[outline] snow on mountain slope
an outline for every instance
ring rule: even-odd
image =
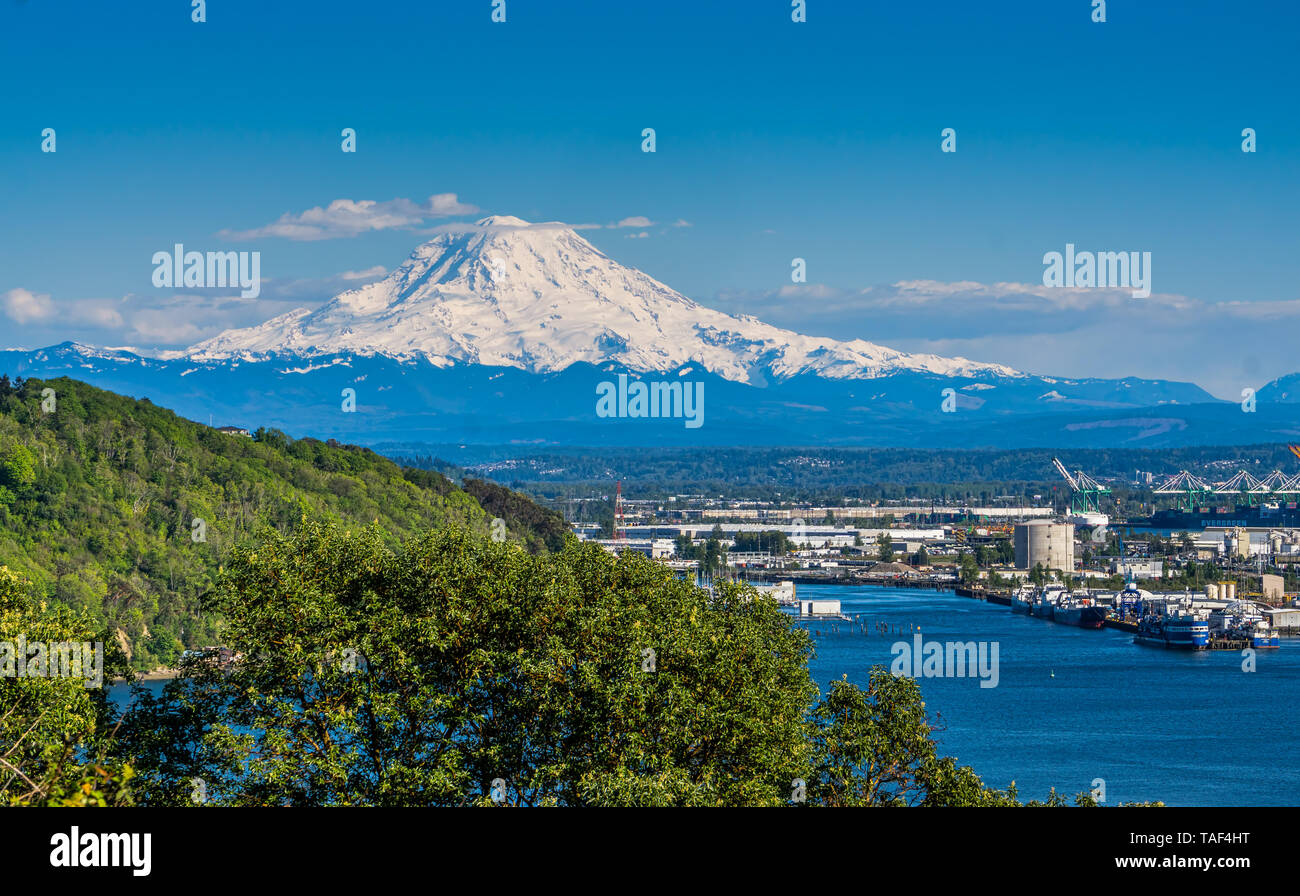
[[[536,373],[560,371],[576,363],[614,363],[639,372],[669,371],[694,362],[725,379],[756,385],[809,372],[830,379],[873,378],[905,370],[955,376],[1024,376],[1006,366],[901,352],[861,340],[844,341],[806,336],[766,324],[748,316],[735,316],[704,307],[641,272],[615,262],[562,223],[532,224],[510,216],[496,216],[441,234],[418,248],[383,280],[340,294],[315,310],[298,309],[251,328],[230,330],[175,355],[196,361],[253,360],[286,352],[301,356],[348,353],[409,359],[422,357],[439,367],[461,364],[512,367]]]

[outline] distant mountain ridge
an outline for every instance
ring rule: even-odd
[[[1300,402],[1300,371],[1275,379],[1257,391],[1256,396],[1257,401],[1262,402],[1295,403]]]
[[[595,384],[617,376],[617,367],[577,364],[551,375],[477,365],[434,366],[421,358],[401,361],[379,355],[276,356],[256,361],[161,359],[67,343],[32,352],[0,352],[0,369],[13,376],[74,377],[123,394],[148,398],[196,421],[218,425],[263,426],[367,445],[388,441],[539,446],[734,445],[888,446],[921,448],[1124,447],[1300,441],[1300,423],[1293,404],[1260,399],[1256,413],[1247,414],[1233,401],[1168,402],[1147,407],[1125,398],[1179,385],[1137,380],[1045,381],[1036,377],[982,380],[905,372],[870,380],[831,380],[807,374],[760,388],[711,375],[693,366],[663,376],[685,375],[705,385],[705,425],[695,430],[671,420],[603,420],[595,417]],[[342,410],[345,389],[355,390],[355,413]],[[944,389],[952,389],[956,411],[942,412]],[[1045,389],[1079,397],[1042,399]],[[972,384],[995,388],[965,391]]]
[[[337,295],[314,310],[300,308],[254,327],[227,331],[184,350],[148,355],[67,343],[34,351],[0,351],[0,368],[16,375],[74,376],[132,396],[147,396],[195,420],[267,426],[365,444],[395,439],[487,444],[586,445],[892,445],[900,447],[1133,446],[1300,439],[1286,406],[1300,391],[1292,386],[1260,389],[1258,415],[1245,415],[1236,403],[1218,401],[1194,384],[1145,379],[1063,378],[1031,374],[998,364],[901,352],[869,342],[808,336],[705,307],[637,270],[618,264],[562,223],[535,224],[500,215],[439,233],[381,280]],[[686,379],[701,384],[706,406],[703,427],[687,432],[674,420],[603,419],[595,413],[598,388],[623,373],[634,379]]]

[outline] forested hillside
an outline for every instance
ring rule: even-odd
[[[561,517],[507,491],[480,487],[479,500],[435,472],[403,468],[367,449],[259,430],[251,437],[227,433],[184,419],[144,399],[132,400],[70,379],[11,381],[0,376],[0,563],[32,580],[37,593],[89,613],[113,630],[137,669],[173,664],[183,649],[221,642],[222,619],[201,612],[200,603],[235,544],[263,523],[288,532],[306,516],[321,516],[349,525],[376,524],[394,543],[414,533],[451,523],[486,535],[495,516],[505,520],[505,537],[535,551],[562,546],[565,526]],[[227,421],[252,426],[256,421]]]

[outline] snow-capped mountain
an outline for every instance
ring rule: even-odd
[[[888,445],[906,447],[1116,446],[1300,439],[1287,404],[1261,403],[1258,414],[1242,415],[1237,404],[1218,402],[1194,384],[1140,379],[1060,378],[1024,373],[1005,366],[898,351],[868,342],[808,336],[707,308],[639,271],[617,263],[563,224],[532,224],[508,216],[445,229],[381,280],[332,298],[316,309],[300,309],[247,329],[230,330],[183,351],[152,355],[66,343],[34,351],[0,351],[0,370],[24,377],[70,376],[168,407],[192,419],[372,444],[388,441],[492,445]],[[689,428],[679,419],[601,413],[597,401],[602,389],[625,378],[681,382],[700,403]]]
[[[554,374],[575,364],[614,364],[636,372],[672,371],[694,363],[727,380],[758,386],[808,373],[829,379],[869,379],[906,370],[945,376],[1024,376],[1007,366],[897,351],[862,340],[843,341],[804,335],[702,306],[649,276],[612,260],[567,226],[556,223],[532,224],[515,217],[497,216],[481,219],[474,227],[447,232],[418,247],[406,261],[378,282],[342,293],[315,310],[298,309],[251,328],[228,331],[174,355],[197,361],[264,359],[272,355],[381,355],[398,359],[423,359],[437,367],[470,364]]]

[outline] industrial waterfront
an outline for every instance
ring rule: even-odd
[[[1076,792],[1092,789],[1097,778],[1105,781],[1108,803],[1159,800],[1171,805],[1293,805],[1300,800],[1300,770],[1291,760],[1300,741],[1290,709],[1300,700],[1300,639],[1283,639],[1279,650],[1258,652],[1255,671],[1243,672],[1241,654],[1227,651],[1170,651],[1135,649],[1131,633],[1109,629],[1094,631],[1050,623],[946,591],[870,585],[832,586],[802,585],[799,598],[839,600],[843,613],[866,623],[859,629],[829,621],[807,623],[817,645],[811,671],[822,689],[843,675],[862,682],[873,665],[891,666],[893,644],[911,639],[914,630],[936,641],[995,642],[1000,646],[998,686],[983,688],[975,678],[934,677],[921,682],[927,706],[943,727],[938,735],[943,751],[972,766],[988,786],[1005,787],[1014,780],[1023,797],[1041,798],[1051,786]]]
[[[1300,688],[1300,474],[1254,474],[1215,463],[1204,476],[1184,471],[1159,478],[1138,469],[1135,485],[1092,476],[1054,459],[1050,465],[1066,486],[1059,498],[1041,489],[948,502],[900,500],[831,504],[692,494],[625,500],[618,482],[604,505],[612,511],[599,526],[569,518],[576,535],[613,553],[640,552],[707,588],[720,581],[747,581],[779,602],[816,644],[810,670],[822,691],[840,679],[862,684],[875,666],[917,679],[943,753],[958,757],[995,789],[1015,784],[1021,799],[1045,799],[1053,786],[1068,798],[1089,791],[1105,804],[1153,802],[1189,806],[1288,805],[1300,800],[1300,771],[1291,760],[1300,738],[1293,721]]]

